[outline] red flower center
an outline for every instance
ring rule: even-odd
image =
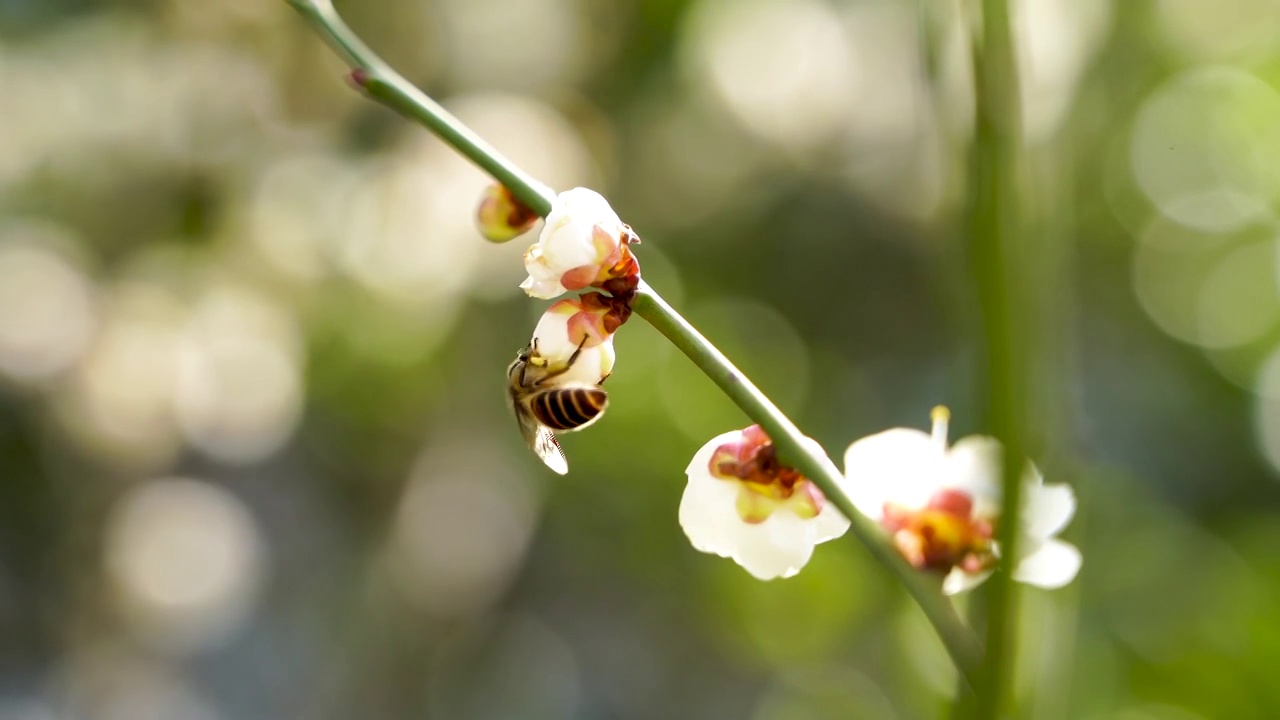
[[[971,497],[965,492],[954,489],[943,489],[934,494],[923,509],[913,510],[891,503],[885,503],[882,524],[891,535],[894,543],[910,563],[917,568],[947,573],[956,566],[967,572],[978,572],[994,564],[993,528],[990,521],[973,517]]]

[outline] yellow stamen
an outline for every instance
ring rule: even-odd
[[[931,410],[932,432],[931,434],[933,439],[942,449],[946,450],[948,439],[948,429],[950,417],[949,409],[944,406],[940,405],[935,407]]]

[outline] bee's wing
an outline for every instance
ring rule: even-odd
[[[522,436],[526,443],[541,460],[551,469],[558,474],[563,475],[567,474],[568,469],[567,460],[557,440],[551,430],[540,423],[527,412],[517,406],[516,415]]]

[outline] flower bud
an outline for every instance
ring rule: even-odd
[[[522,235],[533,227],[538,218],[536,214],[512,195],[508,188],[501,184],[493,184],[487,188],[477,209],[477,225],[484,238],[495,243],[504,243]]]

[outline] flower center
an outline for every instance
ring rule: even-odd
[[[953,489],[943,489],[934,494],[923,509],[913,510],[891,503],[885,504],[882,522],[899,550],[914,567],[946,573],[956,566],[967,572],[978,572],[991,566],[995,561],[992,524],[986,520],[974,518],[972,514],[972,498],[965,492]]]
[[[755,523],[766,519],[777,509],[785,506],[804,518],[813,518],[821,511],[825,498],[815,485],[795,470],[779,462],[773,442],[757,424],[740,432],[737,439],[717,447],[709,464],[710,473],[716,478],[740,483],[741,489],[737,502],[739,514],[746,522]]]

